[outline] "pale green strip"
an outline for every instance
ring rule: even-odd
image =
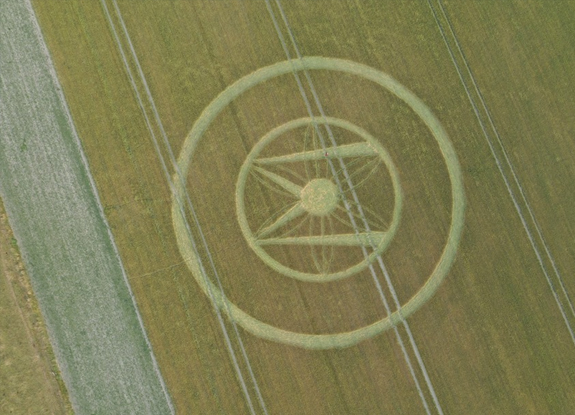
[[[338,246],[357,246],[376,247],[386,238],[386,232],[372,232],[370,233],[346,234],[314,236],[291,237],[262,239],[257,241],[257,245],[305,245]]]
[[[2,0],[0,7],[0,190],[32,282],[75,413],[84,414],[168,414],[173,412],[140,318],[119,256],[106,220],[64,97],[30,3],[26,0]],[[2,392],[9,390],[10,385],[0,385]]]
[[[376,150],[367,143],[355,143],[351,144],[328,148],[324,151],[323,149],[307,151],[280,156],[261,158],[254,160],[259,164],[273,164],[305,161],[325,159],[331,159],[368,156],[377,156],[378,154]]]

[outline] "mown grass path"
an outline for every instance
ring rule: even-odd
[[[76,413],[111,413],[158,414],[174,412],[151,350],[120,259],[107,224],[75,130],[36,19],[28,1],[4,0],[0,9],[0,189],[43,313],[58,362]]]

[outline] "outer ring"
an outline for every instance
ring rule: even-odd
[[[326,282],[341,279],[355,274],[364,269],[378,257],[387,247],[393,238],[399,225],[403,198],[399,178],[399,174],[390,156],[381,144],[366,131],[347,121],[331,117],[312,119],[307,117],[290,121],[268,132],[251,150],[240,170],[236,187],[236,210],[241,230],[248,244],[265,263],[275,270],[289,277],[308,282]],[[395,199],[394,208],[390,225],[383,239],[369,256],[353,266],[341,271],[327,274],[318,274],[301,272],[288,267],[280,263],[269,255],[257,242],[248,224],[245,213],[244,195],[246,179],[249,174],[249,170],[253,163],[265,146],[282,134],[299,127],[308,125],[314,121],[319,124],[327,124],[345,129],[363,138],[377,153],[388,169],[391,176]]]
[[[406,88],[388,75],[365,65],[345,60],[321,57],[306,57],[298,60],[284,61],[260,69],[240,79],[220,93],[204,110],[193,126],[185,141],[178,160],[178,173],[174,179],[174,191],[172,195],[172,220],[179,250],[192,274],[206,295],[232,319],[256,336],[278,342],[310,349],[325,349],[351,346],[382,332],[398,324],[411,315],[430,299],[446,276],[454,260],[463,229],[465,202],[462,175],[455,151],[444,129],[428,107],[417,97]],[[180,204],[185,198],[185,178],[187,174],[193,153],[202,136],[210,124],[227,105],[241,94],[258,84],[275,77],[303,70],[331,70],[359,76],[369,80],[388,90],[406,103],[424,122],[436,140],[446,163],[452,190],[452,214],[448,238],[442,254],[431,275],[424,285],[406,304],[388,316],[367,326],[349,332],[330,334],[309,334],[293,332],[281,329],[254,318],[233,304],[202,271],[202,266],[194,252]]]

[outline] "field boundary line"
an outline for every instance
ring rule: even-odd
[[[107,7],[105,0],[101,0],[118,47],[121,53],[130,81],[143,114],[146,120],[146,124],[152,138],[164,172],[173,196],[175,194],[174,185],[160,150],[157,139],[148,116],[122,46]],[[117,3],[113,0],[113,4],[131,53],[143,86],[145,90],[157,123],[173,164],[175,159],[153,99],[137,57]],[[233,348],[228,332],[213,294],[209,295],[214,307],[235,369],[250,412],[255,414],[253,405]],[[232,321],[237,339],[260,401],[265,413],[267,413],[258,385],[238,330],[234,322]],[[198,249],[185,214],[184,208],[181,200],[177,198],[180,213],[185,221],[187,233],[196,256],[200,258]],[[206,253],[210,259],[220,285],[219,278],[207,246],[191,201],[187,195],[189,206],[205,246]],[[203,278],[208,278],[204,266],[200,262]],[[176,175],[183,180],[178,173],[176,165]]]
[[[442,409],[416,344],[408,324],[405,324],[405,328],[408,333],[411,345],[437,411],[443,415]],[[403,344],[399,330],[395,327],[396,336],[420,397],[426,413],[430,414],[429,406],[413,369],[410,357]],[[339,162],[348,185],[352,193],[353,198],[366,229],[369,233],[370,228],[343,160],[339,157]],[[286,16],[279,0],[274,0],[286,28],[297,57],[301,61],[302,56]],[[293,60],[282,33],[279,27],[269,0],[265,0],[269,12],[272,18],[278,37],[289,61]],[[321,116],[325,121],[326,115],[308,71],[304,67],[303,71],[315,102]],[[374,282],[386,311],[391,312],[373,265],[370,264],[369,268]],[[298,74],[294,69],[294,76],[310,117],[314,118],[312,109]],[[377,260],[386,278],[386,282],[390,291],[396,301],[395,291],[380,255]],[[358,233],[358,227],[351,211],[351,207],[344,197],[344,203],[354,230]],[[332,146],[338,146],[328,123],[324,123]],[[325,142],[316,122],[313,124],[325,150]],[[343,190],[336,173],[334,174],[339,188]],[[363,256],[368,256],[367,249],[362,247]],[[396,302],[399,313],[401,309],[400,303]],[[334,169],[333,165],[329,159],[330,168]],[[403,323],[407,323],[405,319],[401,318]]]
[[[152,221],[155,235],[158,239],[163,255],[168,254],[167,239],[170,236],[157,225],[157,201],[166,202],[170,201],[169,195],[165,200],[154,198],[150,191],[149,184],[145,181],[141,163],[137,159],[134,152],[140,145],[132,146],[127,139],[127,130],[121,126],[121,118],[117,113],[109,120],[112,124],[116,125],[120,132],[121,142],[123,147],[121,151],[125,152],[137,177],[138,189],[142,194],[141,202],[146,213]],[[193,324],[194,319],[190,312],[189,302],[185,294],[176,270],[177,265],[160,270],[156,269],[151,275],[161,272],[166,272],[166,276],[169,276],[175,285],[178,298],[183,310],[186,325],[198,351],[200,343],[196,334],[196,329]],[[201,383],[212,390],[214,399],[220,411],[222,407],[221,395],[214,381],[213,370],[205,364],[206,360],[201,358],[197,360],[201,365],[197,372],[200,380],[203,376],[207,380]],[[102,70],[102,65],[96,62],[94,66],[103,84],[103,91],[108,97],[107,102],[112,105],[116,102],[110,96],[110,89],[111,85],[106,79],[106,75]],[[77,10],[78,19],[87,37],[90,49],[96,47],[93,37],[88,34],[89,28],[86,23],[86,15]],[[149,273],[130,275],[130,279],[132,283],[141,277],[148,277]]]
[[[534,252],[538,262],[565,323],[574,345],[575,345],[575,334],[557,291],[544,263],[544,260],[533,235],[510,183],[505,173],[504,168],[491,139],[476,103],[466,82],[465,78],[447,38],[444,28],[431,1],[427,0],[435,21],[453,64],[480,126],[504,183]],[[484,109],[495,132],[509,168],[512,172],[516,185],[520,190],[524,202],[534,223],[540,238],[556,273],[572,312],[575,316],[575,310],[569,296],[566,291],[551,254],[547,247],[540,229],[508,157],[500,137],[496,129],[485,102],[461,48],[442,4],[441,0],[437,1],[448,24],[453,37],[467,70]]]
[[[15,247],[5,248],[5,254],[0,253],[0,277],[5,283],[13,304],[12,308],[16,308],[21,324],[24,328],[29,349],[33,352],[33,356],[36,361],[44,381],[44,387],[48,386],[52,391],[57,393],[56,401],[60,410],[68,410],[72,408],[68,390],[63,381],[49,336],[45,321],[42,320],[38,327],[33,320],[39,314],[40,319],[44,318],[38,307],[36,293],[30,298],[24,299],[19,297],[16,291],[26,290],[31,284],[30,278],[19,251],[18,242]],[[14,243],[15,237],[10,226],[8,215],[3,207],[3,202],[0,197],[0,232],[8,230],[7,234],[11,237]],[[25,277],[14,275],[14,271],[23,272]],[[47,342],[49,346],[48,350],[42,348]],[[54,368],[58,373],[53,373]],[[22,301],[26,301],[25,306]]]

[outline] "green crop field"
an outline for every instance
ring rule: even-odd
[[[364,1],[176,1],[168,2],[32,0],[32,4],[52,58],[99,197],[161,375],[177,413],[326,414],[463,414],[570,413],[575,411],[575,312],[571,298],[575,288],[575,218],[570,214],[575,198],[570,186],[575,175],[573,131],[575,103],[570,91],[574,80],[573,7],[568,1],[542,2]],[[66,355],[58,363],[66,368]]]

